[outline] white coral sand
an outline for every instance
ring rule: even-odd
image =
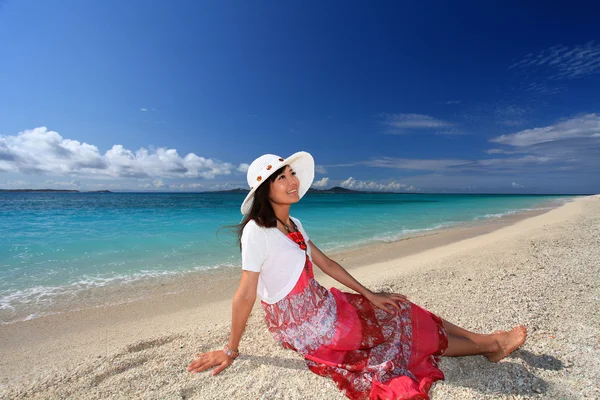
[[[484,357],[443,358],[441,365],[447,379],[434,385],[430,393],[433,399],[523,399],[530,398],[561,399],[600,398],[600,273],[600,196],[590,196],[573,201],[547,213],[523,220],[493,232],[405,257],[353,269],[352,274],[371,288],[404,293],[414,302],[459,325],[478,332],[489,332],[523,323],[529,330],[528,340],[522,348],[497,364],[488,362]],[[103,323],[87,331],[70,329],[74,319],[81,320],[86,313],[70,314],[0,327],[0,345],[2,349],[0,397],[4,398],[147,399],[345,399],[332,382],[308,371],[300,357],[293,352],[279,348],[266,330],[259,307],[255,308],[240,347],[242,355],[231,367],[214,378],[207,373],[191,374],[185,370],[197,352],[220,348],[228,337],[230,301],[203,302],[193,307],[157,310],[153,317],[135,317],[124,311],[107,310],[102,318],[113,319],[114,323]],[[65,333],[34,344],[34,335],[63,326]],[[8,334],[18,337],[19,349],[9,346]],[[331,286],[331,280],[320,279],[325,286]]]

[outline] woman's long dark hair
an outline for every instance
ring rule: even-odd
[[[223,227],[233,229],[237,236],[237,241],[241,251],[241,239],[244,228],[249,221],[253,220],[260,226],[270,228],[277,226],[277,221],[275,213],[269,199],[270,183],[274,181],[285,170],[286,166],[283,166],[277,170],[264,182],[258,187],[254,194],[254,200],[250,211],[239,224]]]

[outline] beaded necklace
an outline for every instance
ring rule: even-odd
[[[291,222],[295,231],[292,231],[289,226],[282,221],[277,217],[276,217],[278,221],[282,223],[287,231],[289,235],[292,239],[295,242],[299,245],[300,249],[304,250],[306,255],[307,260],[309,259],[307,249],[307,245],[302,234],[298,229],[294,221],[290,219]],[[306,263],[305,267],[308,271],[308,266]]]
[[[290,233],[292,232],[289,226],[277,217],[275,218],[284,225],[285,229]],[[294,221],[290,219],[295,229],[297,230],[297,226],[295,225]]]

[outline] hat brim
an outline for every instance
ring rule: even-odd
[[[254,186],[247,195],[241,206],[241,212],[244,216],[249,214],[253,204],[255,192],[262,183],[266,182],[269,177],[282,166],[289,165],[296,173],[296,175],[299,180],[299,188],[298,192],[299,198],[303,197],[311,186],[314,179],[315,169],[314,159],[308,152],[300,151],[283,160],[279,166],[273,168],[268,175],[262,177],[261,183]]]

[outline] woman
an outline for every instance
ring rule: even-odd
[[[286,159],[270,154],[259,157],[249,167],[247,177],[251,190],[240,208],[244,217],[238,230],[242,255],[242,278],[233,300],[230,340],[223,349],[202,354],[187,367],[189,372],[199,372],[217,366],[211,374],[216,375],[232,364],[238,354],[238,345],[258,292],[268,329],[280,344],[303,355],[310,370],[320,375],[332,377],[341,390],[351,399],[427,399],[429,389],[434,381],[445,378],[437,366],[440,355],[449,356],[483,355],[493,362],[499,361],[523,344],[526,338],[526,328],[518,326],[509,331],[490,334],[475,334],[450,323],[408,301],[404,295],[389,293],[375,293],[364,287],[337,263],[321,252],[309,238],[300,221],[289,215],[290,205],[299,201],[311,185],[314,177],[314,160],[307,152],[298,152]],[[327,290],[314,280],[313,261],[323,272],[359,294],[344,293],[334,288]]]

